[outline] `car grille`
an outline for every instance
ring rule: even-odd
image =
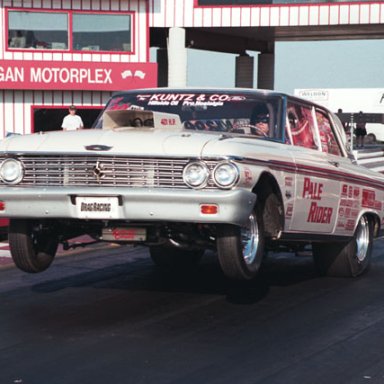
[[[24,167],[24,178],[17,186],[81,186],[104,187],[114,187],[118,186],[129,187],[174,188],[185,189],[190,188],[183,182],[183,170],[190,159],[171,159],[163,158],[159,159],[147,158],[110,157],[90,156],[46,156],[42,157],[30,156],[18,156]],[[217,162],[210,160],[207,164],[209,168],[213,169]],[[216,188],[211,179],[206,188],[212,189]]]

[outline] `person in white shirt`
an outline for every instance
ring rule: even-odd
[[[72,104],[69,108],[69,113],[68,115],[64,117],[62,124],[62,129],[66,131],[82,129],[84,127],[83,122],[80,116],[76,114],[76,107]]]

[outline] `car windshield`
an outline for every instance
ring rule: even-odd
[[[111,99],[96,122],[95,128],[103,128],[103,117],[105,112],[127,110],[153,111],[178,115],[185,130],[204,131],[268,138],[275,140],[284,140],[282,125],[282,115],[283,97],[276,95],[268,95],[261,92],[257,93],[215,92],[179,92],[171,91],[166,92],[160,91],[119,93]]]

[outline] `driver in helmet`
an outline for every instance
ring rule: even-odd
[[[269,132],[269,114],[264,113],[260,113],[255,116],[255,117],[254,121],[250,123],[255,127],[251,129],[252,133],[259,136],[268,136]]]

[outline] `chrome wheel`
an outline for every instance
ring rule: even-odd
[[[356,231],[356,256],[360,263],[361,262],[367,257],[365,256],[367,256],[370,244],[370,228],[368,220],[364,215],[360,220],[359,223],[358,227]]]
[[[358,276],[365,272],[369,267],[371,258],[374,232],[374,221],[368,216],[364,214],[359,220],[353,237],[346,241],[331,243],[316,243],[312,245],[315,265],[320,274],[329,276],[350,277]]]
[[[243,252],[243,259],[248,266],[254,262],[256,257],[259,244],[259,230],[257,221],[254,212],[249,217],[249,222],[247,226],[241,229],[241,239]]]

